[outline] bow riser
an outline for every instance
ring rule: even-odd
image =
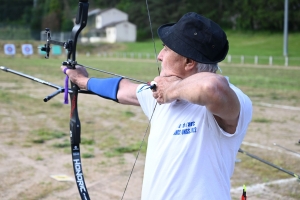
[[[73,168],[78,189],[81,199],[90,200],[89,196],[84,180],[82,169],[80,154],[81,130],[81,126],[78,113],[78,95],[80,88],[75,84],[71,81],[71,92],[68,92],[70,96],[71,101],[70,122],[70,137],[72,156],[73,164]],[[63,62],[63,65],[65,65],[70,69],[75,69],[77,64],[76,59],[76,49],[78,37],[80,33],[87,23],[88,13],[88,9],[89,5],[88,0],[79,0],[77,13],[74,26],[72,30],[71,37],[67,42],[61,42],[52,40],[50,30],[46,28],[47,42],[41,50],[46,52],[46,58],[49,58],[49,53],[51,48],[49,44],[56,44],[64,47],[67,51],[67,61]]]

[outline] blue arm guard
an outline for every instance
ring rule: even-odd
[[[91,78],[88,80],[87,87],[88,90],[104,98],[112,100],[118,102],[117,95],[119,84],[122,78],[120,77],[114,77],[110,78]]]

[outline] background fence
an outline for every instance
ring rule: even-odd
[[[234,55],[228,55],[222,63],[239,64],[261,65],[278,66],[300,66],[300,57],[268,56],[256,56]],[[119,59],[117,58],[128,59],[156,59],[155,53],[151,53],[129,52],[111,52],[101,51],[97,53],[91,53],[88,51],[84,53],[80,53],[88,57],[91,56],[95,56],[105,58],[114,58]],[[62,47],[56,45],[52,45],[52,50],[56,49],[56,52],[51,51],[53,55],[60,56],[57,52],[61,52],[62,57],[66,54]],[[40,55],[42,56],[46,54],[38,49],[42,46],[40,45],[33,45],[33,55]],[[22,55],[22,51],[19,46],[16,46],[16,55]],[[0,53],[1,54],[5,55],[3,45]],[[61,48],[61,50],[57,49]]]
[[[260,65],[281,66],[300,66],[300,57],[288,57],[280,56],[282,57],[270,56],[255,56],[233,55],[227,55],[227,56],[223,62],[227,63],[240,64],[247,64]],[[96,56],[103,57],[120,58],[141,59],[155,59],[156,57],[157,56],[153,53],[149,53],[129,52],[99,52]],[[91,56],[90,52],[86,52],[86,56]]]

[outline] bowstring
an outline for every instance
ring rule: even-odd
[[[141,151],[141,149],[145,141],[146,136],[149,130],[152,118],[157,105],[157,101],[156,103],[153,110],[152,114],[150,118],[145,132],[143,136],[142,142],[140,144],[139,149],[136,156],[134,163],[129,176],[124,190],[121,200],[123,200],[125,194],[130,181],[130,179],[132,175],[137,161],[140,153]]]
[[[145,0],[146,4],[146,5],[148,16],[150,28],[152,40],[154,49],[156,62],[158,71],[158,76],[160,73],[160,69],[157,56],[156,45],[155,43],[153,31],[151,18],[150,13],[148,2],[148,0]]]
[[[143,145],[145,141],[145,139],[150,127],[152,118],[157,105],[157,102],[156,102],[150,118],[148,122],[148,124],[144,134],[138,151],[132,168],[127,181],[123,194],[121,200],[123,200],[125,194],[130,181],[132,175],[137,161]],[[147,11],[149,22],[151,34],[151,36],[153,44],[155,56],[157,66],[158,74],[159,76],[160,72],[160,69],[157,56],[156,46],[154,38],[153,30],[152,25],[150,13],[148,2],[149,1],[145,0],[146,4]]]

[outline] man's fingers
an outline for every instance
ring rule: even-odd
[[[66,72],[68,69],[66,66],[61,66],[61,69],[63,73],[67,75]]]
[[[78,71],[83,75],[87,77],[88,77],[88,72],[87,72],[85,67],[81,65],[76,65],[75,67],[77,71]]]
[[[68,73],[66,73],[68,69],[69,68],[66,68],[63,70],[64,74],[68,75],[66,74]]]
[[[153,96],[156,100],[158,97],[158,93],[157,92],[153,92]]]

